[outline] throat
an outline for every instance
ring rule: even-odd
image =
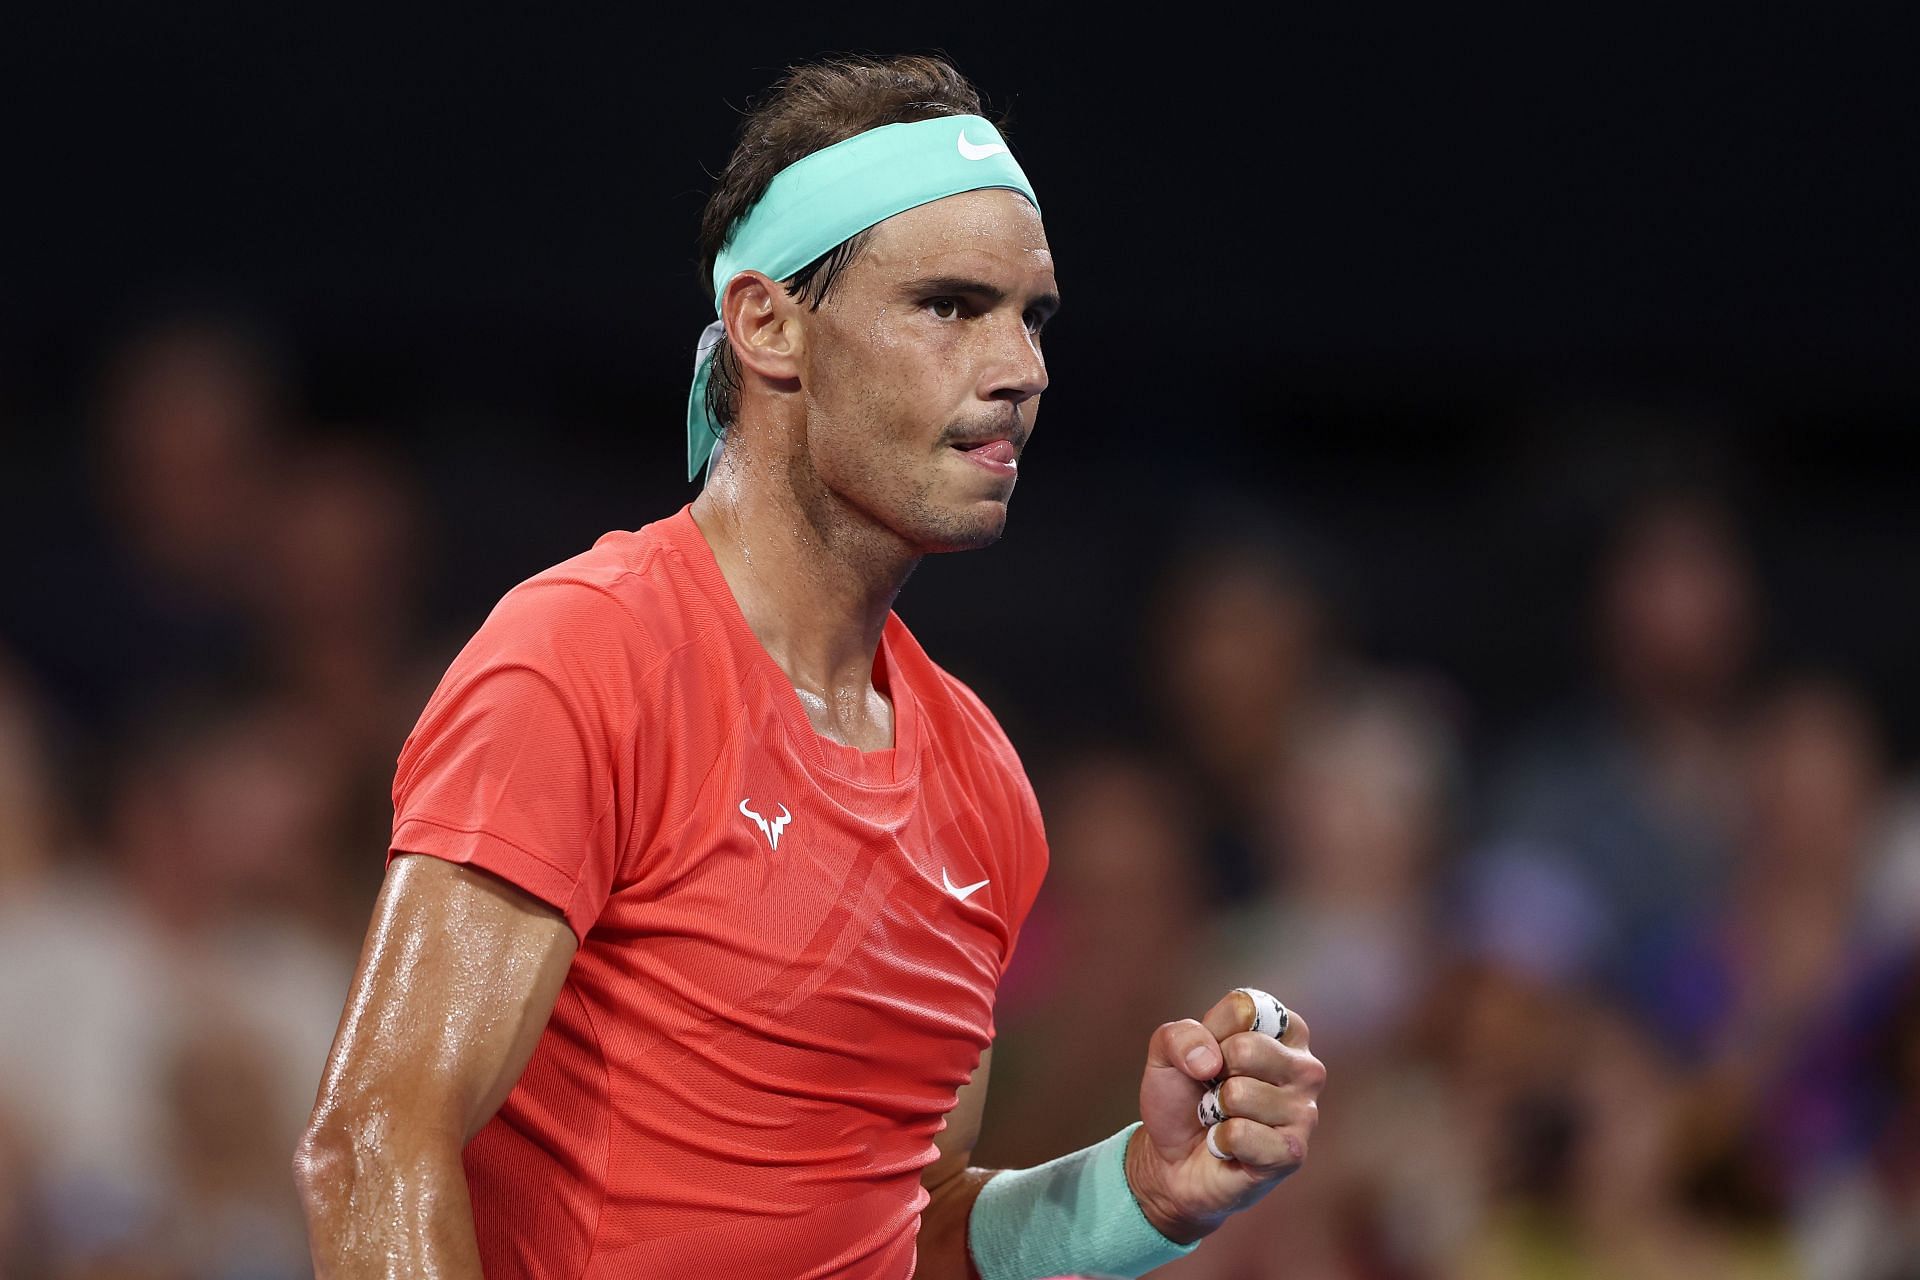
[[[816,733],[838,744],[862,751],[886,750],[894,747],[895,733],[893,706],[884,693],[868,682],[864,690],[848,690],[828,696],[811,689],[796,687],[795,693]]]

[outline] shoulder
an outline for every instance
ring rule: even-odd
[[[616,730],[659,702],[663,669],[676,654],[697,647],[700,611],[682,561],[660,529],[665,521],[636,530],[607,533],[590,549],[528,577],[506,592],[453,659],[429,705],[464,702],[483,692],[514,691],[519,703],[549,697]]]
[[[897,614],[888,619],[885,636],[895,677],[906,681],[929,727],[955,744],[978,748],[1018,765],[1018,758],[1002,726],[979,696],[969,686],[929,657]]]
[[[636,530],[605,533],[591,548],[526,578],[503,594],[477,632],[468,649],[490,656],[531,661],[548,660],[567,666],[620,659],[643,661],[664,655],[691,638],[689,590],[683,566],[668,539],[660,535],[662,522]]]

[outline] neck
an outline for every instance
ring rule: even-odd
[[[703,491],[691,506],[693,516],[752,632],[794,685],[822,731],[834,736],[838,724],[851,728],[866,718],[876,696],[872,683],[873,661],[892,603],[920,558],[896,536],[831,494],[801,495],[791,481],[796,469],[779,460],[744,457],[738,447],[722,450]]]

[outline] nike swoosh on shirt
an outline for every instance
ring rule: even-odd
[[[957,899],[963,901],[989,883],[989,879],[984,879],[974,884],[966,886],[957,886],[953,884],[947,871],[943,865],[942,872],[943,884],[946,891]]]
[[[963,158],[972,161],[982,160],[996,154],[1008,153],[1009,148],[1002,142],[997,141],[986,144],[974,144],[967,138],[964,127],[957,136],[957,145],[959,153]]]

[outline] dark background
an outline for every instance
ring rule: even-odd
[[[1920,731],[1920,678],[1907,658],[1920,616],[1909,559],[1920,538],[1906,438],[1918,406],[1914,22],[1892,5],[1731,16],[1714,8],[1495,16],[1411,7],[1273,17],[1214,10],[1179,23],[1042,8],[910,23],[880,5],[781,15],[618,8],[554,14],[118,6],[15,13],[4,22],[13,186],[0,318],[0,402],[16,478],[73,465],[88,380],[116,337],[178,303],[239,308],[278,337],[315,418],[402,440],[441,505],[449,548],[435,569],[441,609],[468,617],[526,573],[681,502],[679,424],[690,345],[706,316],[692,234],[710,173],[725,160],[737,108],[788,62],[828,49],[944,49],[985,88],[1043,196],[1068,308],[1048,337],[1054,384],[1008,543],[990,554],[928,566],[901,605],[934,650],[976,680],[1017,685],[1038,714],[1061,688],[1079,705],[1127,661],[1123,646],[1088,642],[1194,511],[1241,491],[1326,534],[1349,622],[1376,653],[1434,663],[1464,683],[1496,723],[1535,703],[1578,663],[1579,579],[1598,515],[1650,480],[1703,480],[1731,496],[1760,548],[1778,655],[1836,666],[1865,681],[1907,749]],[[983,623],[1017,640],[1015,664],[953,652]]]

